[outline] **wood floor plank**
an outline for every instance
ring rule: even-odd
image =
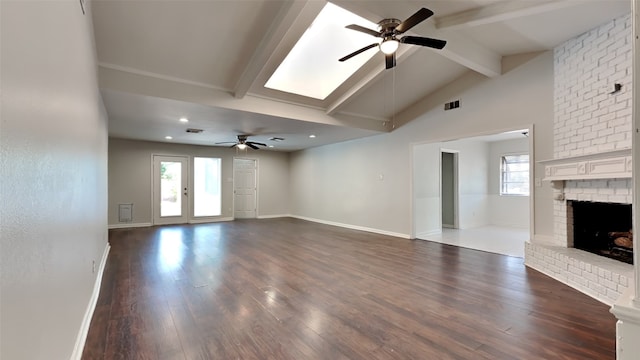
[[[615,359],[615,320],[605,305],[523,265],[523,259],[503,256],[420,240],[408,240],[324,225],[288,218],[205,224],[110,230],[111,249],[103,277],[100,295],[83,354],[83,359],[459,359]]]

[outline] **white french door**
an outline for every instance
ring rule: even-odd
[[[153,204],[154,224],[174,224],[187,223],[189,218],[188,210],[189,206],[188,196],[189,192],[189,184],[188,177],[189,171],[188,167],[189,161],[188,157],[178,156],[165,156],[153,155]]]

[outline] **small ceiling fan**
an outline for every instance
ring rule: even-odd
[[[249,147],[255,150],[257,150],[260,148],[257,146],[268,146],[265,144],[251,141],[247,141],[249,135],[244,134],[238,135],[237,136],[238,142],[220,142],[216,143],[217,145],[226,144],[234,144],[230,146],[231,148],[236,147],[241,150],[243,150]]]
[[[362,32],[373,36],[382,38],[381,43],[374,43],[358,50],[338,60],[341,62],[345,61],[357,55],[377,46],[379,47],[381,52],[385,54],[386,66],[386,70],[396,66],[396,58],[395,53],[398,48],[400,43],[423,46],[438,49],[442,49],[446,45],[446,41],[437,39],[413,36],[405,36],[397,39],[397,35],[402,34],[433,15],[434,14],[430,9],[422,8],[402,22],[400,20],[392,18],[382,20],[378,23],[379,27],[378,31],[373,30],[354,24],[346,26],[346,28]]]

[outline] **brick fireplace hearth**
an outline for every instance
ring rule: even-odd
[[[632,134],[632,23],[630,14],[621,17],[557,46],[554,50],[554,131],[553,135],[554,159],[539,162],[545,167],[544,179],[552,184],[554,193],[554,228],[552,237],[541,239],[537,238],[525,244],[525,264],[610,305],[614,303],[633,281],[633,265],[574,248],[573,235],[572,201],[632,204],[631,166],[632,162],[631,144]],[[612,91],[618,88],[622,91]]]

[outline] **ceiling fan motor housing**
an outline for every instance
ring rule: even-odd
[[[395,31],[396,27],[402,22],[398,19],[390,18],[389,19],[385,19],[381,20],[378,24],[379,28],[379,30],[382,36],[380,37],[386,38],[390,36],[395,36]]]

